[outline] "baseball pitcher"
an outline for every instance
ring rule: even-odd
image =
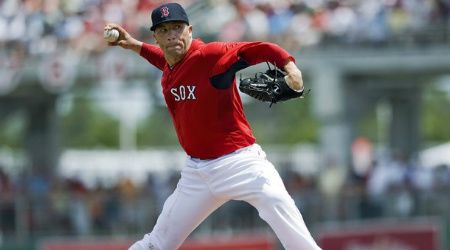
[[[151,30],[158,46],[141,42],[135,39],[123,28],[118,25],[110,23],[105,26],[105,38],[111,46],[117,46],[134,51],[163,72],[161,83],[165,100],[172,119],[180,143],[187,154],[186,166],[182,170],[180,179],[175,190],[166,201],[153,230],[131,246],[129,250],[173,250],[178,249],[191,232],[211,213],[229,200],[239,200],[246,201],[257,209],[260,217],[271,226],[286,250],[313,250],[320,249],[310,234],[295,203],[286,190],[281,178],[272,164],[267,160],[264,152],[256,142],[251,128],[245,116],[235,79],[235,72],[252,65],[264,62],[271,62],[282,70],[273,69],[249,79],[242,79],[242,90],[255,98],[273,103],[301,96],[303,92],[303,84],[301,72],[295,64],[294,58],[283,49],[275,44],[266,42],[217,42],[205,43],[192,37],[193,28],[183,7],[176,3],[166,3],[153,10],[151,15],[152,23]]]

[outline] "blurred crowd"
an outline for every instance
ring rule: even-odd
[[[120,24],[126,28],[130,33],[140,37],[139,33],[142,28],[149,34],[150,20],[150,10],[163,2],[162,0],[5,0],[0,2],[0,46],[4,45],[11,46],[16,49],[23,49],[29,54],[33,55],[52,52],[58,49],[70,48],[78,52],[96,53],[104,48],[106,44],[103,39],[103,29],[106,22],[112,22]],[[183,6],[189,6],[192,1],[188,0],[179,1]]]
[[[274,1],[264,0],[209,0],[205,1],[193,0],[178,1],[188,9],[191,21],[194,25],[194,34],[208,40],[217,39],[226,41],[249,40],[269,40],[277,42],[291,50],[329,42],[354,43],[383,43],[398,39],[409,43],[411,39],[417,42],[424,42],[442,39],[448,42],[448,28],[450,21],[450,2],[445,0],[281,0]],[[2,0],[0,4],[0,47],[7,46],[22,50],[32,55],[51,52],[60,47],[67,47],[82,52],[93,53],[104,50],[105,46],[102,36],[105,22],[114,22],[122,25],[138,38],[146,41],[151,39],[150,26],[150,10],[165,1],[159,0]]]
[[[45,176],[38,173],[25,176],[9,176],[0,169],[0,233],[7,237],[15,235],[17,231],[28,232],[30,236],[37,237],[52,235],[133,235],[149,231],[154,224],[165,200],[175,187],[179,177],[179,171],[171,172],[165,175],[149,174],[146,182],[139,185],[124,177],[112,186],[98,185],[89,187],[80,180]],[[278,166],[286,187],[300,209],[307,223],[312,225],[322,222],[356,220],[371,218],[409,218],[419,216],[439,216],[450,219],[450,198],[447,193],[450,188],[450,166],[443,165],[432,168],[424,168],[401,157],[397,156],[388,161],[379,162],[373,161],[366,174],[356,174],[330,161],[324,164],[318,174],[308,175],[298,172],[292,163],[285,163]],[[258,216],[256,210],[244,202],[231,202],[220,209],[199,228],[200,232],[208,232],[228,230],[252,230],[264,228],[264,223]]]
[[[221,40],[231,41],[246,40],[266,40],[274,41],[291,50],[297,50],[304,47],[315,46],[319,44],[324,45],[336,43],[340,45],[347,44],[376,44],[381,45],[392,42],[406,43],[411,42],[419,43],[436,41],[443,37],[444,33],[448,32],[450,3],[444,0],[300,0],[285,0],[281,1],[253,0],[222,1],[216,0],[212,10],[206,14],[208,21],[201,26],[207,33],[215,35]]]

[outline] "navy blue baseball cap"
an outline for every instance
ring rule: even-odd
[[[167,22],[174,21],[179,21],[184,22],[189,25],[189,21],[186,13],[184,9],[180,4],[176,3],[168,3],[160,6],[156,8],[152,11],[151,17],[152,21],[152,25],[150,29],[152,31],[154,31],[157,25]]]

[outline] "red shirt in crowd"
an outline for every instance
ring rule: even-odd
[[[264,42],[219,42],[205,43],[195,38],[185,57],[171,68],[165,60],[162,50],[157,46],[144,43],[139,54],[163,72],[161,83],[165,100],[169,110],[181,145],[188,155],[202,159],[213,159],[250,145],[256,141],[252,133],[251,128],[245,116],[242,104],[235,81],[235,73],[243,68],[266,61],[271,62],[282,68],[289,61],[294,61],[293,57],[276,44]]]

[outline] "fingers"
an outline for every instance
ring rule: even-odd
[[[118,40],[120,41],[116,42],[116,45],[118,45],[122,47],[126,48],[127,42],[124,40]]]
[[[121,27],[117,24],[113,23],[106,23],[104,29],[105,30],[107,30],[115,28],[119,30],[123,28]]]

